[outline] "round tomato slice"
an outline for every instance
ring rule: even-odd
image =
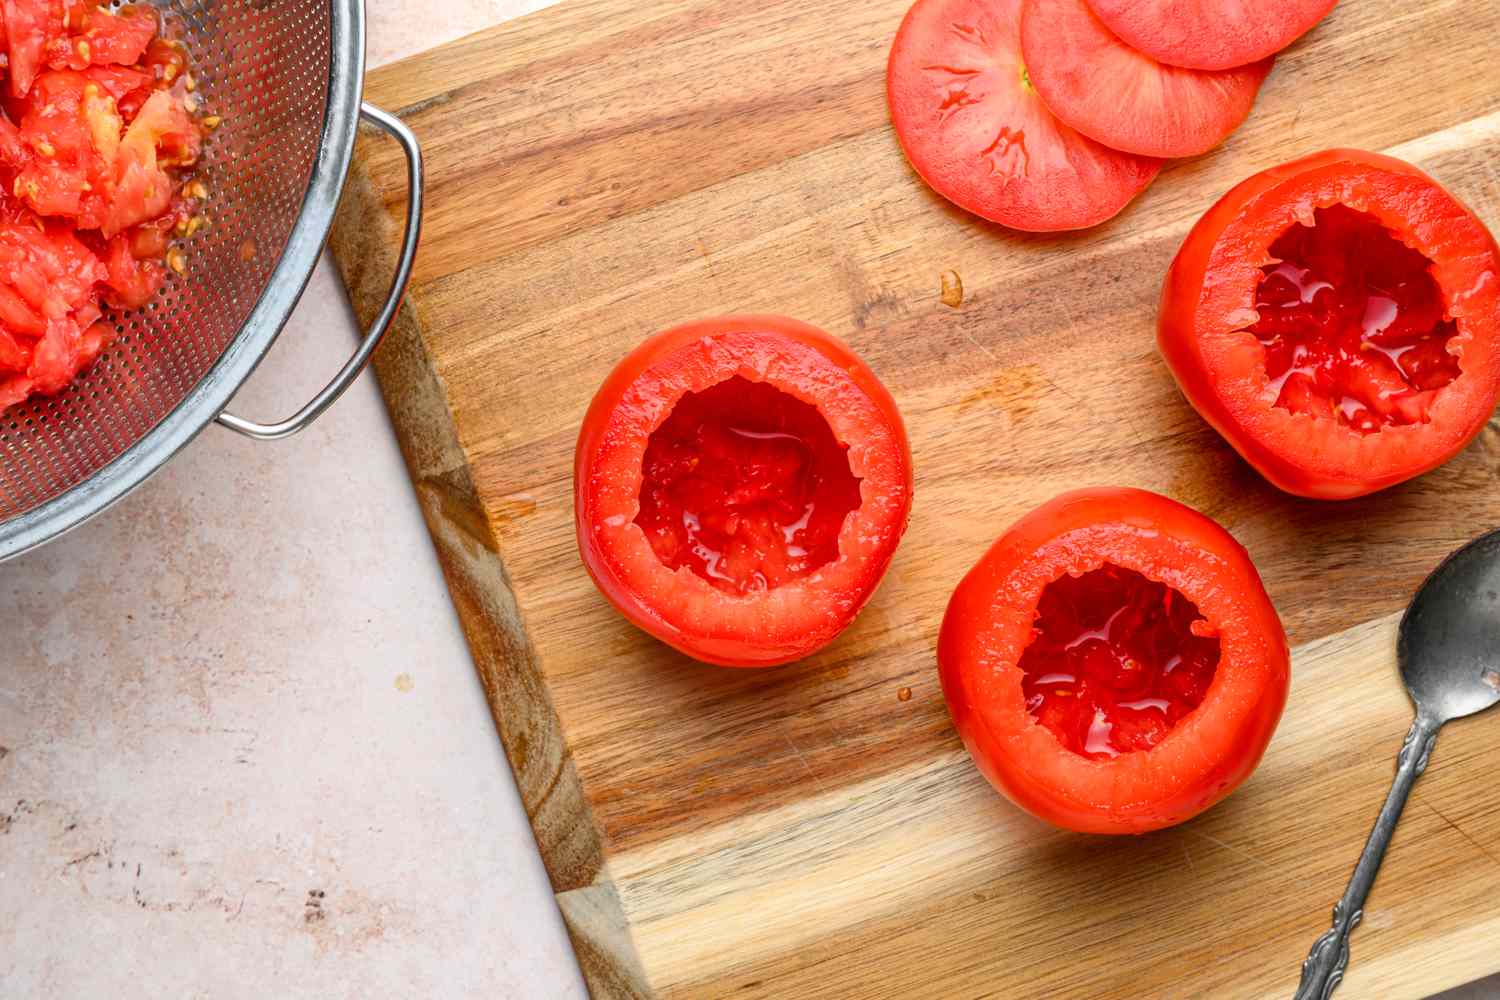
[[[1279,0],[1273,3],[1249,3],[1244,0],[1087,0],[1106,27],[1128,45],[1165,64],[1201,70],[1220,70],[1243,66],[1275,55],[1317,24],[1335,5],[1338,0]]]
[[[1064,494],[1021,518],[983,557],[954,593],[941,628],[938,650],[941,683],[953,720],[978,768],[995,788],[1031,814],[1063,828],[1092,833],[1141,833],[1181,823],[1223,799],[1254,771],[1281,716],[1289,686],[1289,656],[1285,633],[1246,551],[1215,522],[1165,497],[1134,489],[1090,489]]]
[[[1050,110],[1065,124],[1112,149],[1153,157],[1185,157],[1201,154],[1215,147],[1245,119],[1273,62],[1270,58],[1242,67],[1214,73],[1164,65],[1123,43],[1094,16],[1085,0],[1025,0],[1021,22],[1022,51],[1031,80]]]
[[[1021,0],[918,0],[907,14],[892,47],[888,69],[888,99],[895,131],[912,165],[928,184],[950,201],[982,217],[1016,229],[1043,232],[1085,228],[1109,220],[1153,180],[1161,168],[1161,161],[1111,150],[1060,122],[1047,108],[1031,84],[1021,57],[1019,27]]]
[[[845,345],[812,326],[777,316],[736,316],[694,322],[653,336],[625,358],[605,381],[587,412],[578,441],[575,464],[575,514],[579,547],[586,568],[605,597],[637,626],[700,661],[735,667],[764,667],[803,658],[833,640],[873,595],[905,530],[912,498],[912,470],[907,437],[894,401],[874,375]]]
[[[1430,177],[1403,161],[1356,150],[1329,150],[1259,173],[1232,189],[1192,229],[1167,274],[1159,317],[1158,344],[1184,395],[1248,462],[1282,490],[1312,498],[1337,499],[1365,495],[1414,477],[1448,461],[1484,427],[1500,396],[1500,253],[1493,238],[1474,214]]]

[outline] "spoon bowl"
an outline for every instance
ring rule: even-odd
[[[1500,703],[1500,531],[1493,531],[1463,547],[1442,563],[1422,585],[1402,619],[1397,650],[1402,678],[1419,711],[1441,722],[1472,715]]]

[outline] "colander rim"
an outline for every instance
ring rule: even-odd
[[[138,441],[86,479],[28,512],[0,523],[0,562],[22,555],[89,521],[139,487],[209,425],[225,408],[264,357],[285,326],[311,278],[328,237],[349,170],[362,101],[365,60],[365,22],[363,0],[330,0],[331,36],[329,96],[317,155],[298,216],[282,253],[249,317],[211,368],[187,396]]]

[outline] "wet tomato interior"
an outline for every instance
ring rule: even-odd
[[[1340,204],[1315,211],[1313,226],[1294,225],[1269,248],[1279,262],[1266,267],[1257,295],[1258,322],[1249,329],[1265,347],[1265,366],[1280,408],[1330,419],[1367,434],[1386,427],[1426,422],[1435,394],[1460,375],[1458,359],[1446,349],[1456,331],[1426,257],[1399,241],[1373,217]]]
[[[850,470],[846,452],[816,408],[764,382],[754,382],[736,376],[700,392],[686,394],[650,438],[645,454],[637,524],[644,530],[657,557],[669,568],[687,567],[721,591],[741,595],[772,589],[808,574],[838,557],[838,534],[848,514],[860,505],[860,481]]]
[[[1065,575],[1047,585],[1038,606],[1032,640],[1021,657],[1023,691],[1029,712],[1069,750],[1095,760],[1152,748],[1184,717],[1203,701],[1220,661],[1220,641],[1193,603],[1176,590],[1131,570],[1107,564],[1080,576]]]

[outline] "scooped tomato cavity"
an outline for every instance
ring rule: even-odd
[[[1119,566],[1107,564],[1078,576],[1067,574],[1046,585],[1039,600],[1033,638],[1021,657],[1022,687],[1029,712],[1069,750],[1091,758],[1107,758],[1155,747],[1178,721],[1201,704],[1212,681],[1221,653],[1220,641],[1196,607],[1176,589]]]
[[[938,652],[942,687],[957,728],[981,773],[1021,808],[1056,825],[1085,832],[1140,833],[1185,821],[1227,796],[1253,771],[1266,748],[1284,707],[1290,677],[1286,636],[1249,557],[1226,531],[1201,514],[1159,495],[1131,489],[1088,489],[1065,494],[1024,516],[996,542],[956,589],[940,630]]]
[[[1106,27],[1128,45],[1165,64],[1201,70],[1221,70],[1242,66],[1273,56],[1317,24],[1335,5],[1338,0],[1276,0],[1270,3],[1254,3],[1243,0],[1087,0]]]
[[[716,318],[675,328],[650,339],[625,358],[601,387],[583,423],[575,459],[575,508],[580,552],[600,591],[634,624],[699,660],[731,666],[768,666],[802,658],[832,641],[873,595],[905,530],[913,490],[907,437],[893,400],[869,369],[843,344],[818,329],[778,316]]]
[[[1265,366],[1278,407],[1319,417],[1330,417],[1363,433],[1373,433],[1385,426],[1427,422],[1436,393],[1460,376],[1459,358],[1448,349],[1458,329],[1445,315],[1443,298],[1426,257],[1395,239],[1374,217],[1339,204],[1315,210],[1312,226],[1296,223],[1270,246],[1276,263],[1266,265],[1256,298],[1258,320],[1248,328],[1266,349]]]
[[[894,129],[913,167],[937,192],[969,212],[1013,228],[1032,231],[1057,231],[1090,227],[1113,217],[1157,176],[1161,161],[1108,148],[1058,120],[1039,97],[1020,54],[1020,0],[917,0],[906,16],[892,46],[888,70],[888,97]]]
[[[1247,116],[1274,60],[1269,58],[1229,70],[1210,72],[1167,66],[1123,43],[1100,22],[1084,0],[1026,0],[1021,15],[1021,49],[1031,80],[1052,113],[1069,126],[1111,148],[1150,157],[1182,157],[1198,155],[1220,144]]]
[[[640,511],[636,519],[662,563],[672,569],[685,565],[720,591],[740,595],[770,589],[805,576],[838,557],[838,534],[847,515],[860,505],[860,482],[849,470],[847,455],[816,408],[764,382],[751,382],[738,375],[702,391],[684,394],[662,426],[652,433],[644,458]]]
[[[1158,336],[1160,348],[1187,399],[1242,455],[1275,485],[1298,495],[1332,499],[1363,495],[1419,475],[1449,460],[1483,428],[1500,397],[1500,251],[1480,220],[1433,179],[1401,160],[1354,150],[1332,150],[1264,171],[1234,188],[1197,223],[1174,261],[1164,286]]]

